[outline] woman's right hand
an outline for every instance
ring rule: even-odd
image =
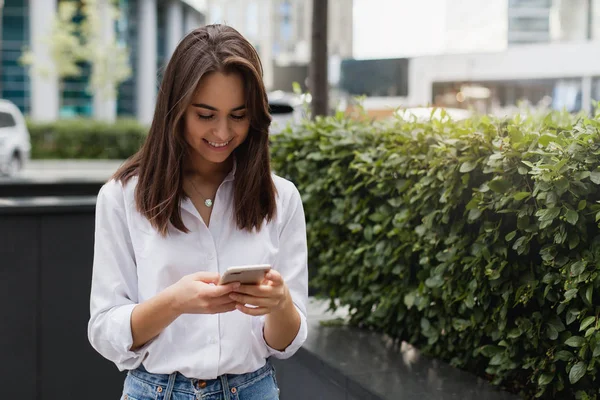
[[[180,314],[212,314],[223,313],[235,310],[236,303],[228,295],[239,288],[240,284],[235,282],[225,285],[218,285],[220,277],[218,273],[208,272],[198,272],[183,277],[177,282],[166,289],[171,297],[175,310]]]

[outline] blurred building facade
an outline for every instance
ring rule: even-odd
[[[59,102],[59,83],[56,78],[39,76],[34,70],[18,63],[24,48],[29,47],[36,58],[51,63],[46,46],[39,40],[50,33],[58,5],[58,0],[5,0],[2,12],[2,24],[0,86],[0,97],[13,101],[22,111],[36,120],[51,121],[61,117],[84,116],[111,119],[117,116],[137,117],[142,123],[149,123],[152,118],[157,88],[157,78],[175,47],[184,34],[206,22],[202,0],[119,0],[120,16],[115,27],[106,31],[106,35],[114,35],[130,52],[130,63],[133,72],[131,78],[119,87],[116,102],[103,100],[89,90],[89,69],[84,66],[82,76],[63,81],[63,99]],[[99,4],[112,0],[98,0]]]
[[[519,102],[535,107],[563,109],[573,112],[582,110],[591,111],[593,100],[600,101],[600,4],[600,0],[489,0],[484,3],[477,0],[448,0],[446,8],[447,17],[445,46],[442,54],[422,56],[408,59],[403,78],[408,81],[408,95],[397,97],[374,97],[365,101],[365,106],[374,108],[424,105],[431,104],[444,107],[473,108],[480,112],[499,114],[517,112]]]
[[[306,0],[208,0],[208,23],[224,23],[237,29],[257,48],[263,64],[265,84],[268,90],[277,90],[292,91],[292,82],[298,82],[305,87],[311,48],[312,1]],[[330,63],[330,80],[335,83],[339,78],[339,65],[342,59],[352,57],[353,39],[353,0],[329,0],[328,41],[328,48]]]

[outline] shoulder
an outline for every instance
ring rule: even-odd
[[[286,179],[272,173],[272,178],[276,189],[278,198],[284,202],[288,202],[291,200],[299,199],[300,195],[298,190],[294,183]]]
[[[134,203],[135,193],[135,188],[137,185],[137,177],[133,177],[125,183],[119,180],[112,179],[104,184],[101,188],[98,195],[98,202],[105,202],[120,206],[124,208],[127,208]]]
[[[277,203],[278,210],[279,210],[283,217],[288,216],[295,213],[298,208],[303,209],[301,196],[299,191],[294,183],[282,177],[272,174],[272,178],[276,189]]]

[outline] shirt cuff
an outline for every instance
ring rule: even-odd
[[[260,317],[258,320],[259,322],[257,327],[259,331],[257,335],[264,346],[267,349],[268,355],[280,359],[285,359],[289,358],[296,353],[298,349],[302,346],[306,339],[308,331],[306,317],[295,304],[295,307],[300,317],[300,326],[297,335],[289,346],[282,351],[274,349],[267,344],[264,335],[265,316]]]
[[[147,349],[154,339],[151,340],[135,350],[130,350],[133,344],[133,340],[131,326],[131,315],[137,304],[128,304],[115,308],[112,312],[110,318],[112,322],[109,326],[113,327],[110,340],[113,344],[119,346],[118,351],[120,357],[116,362],[119,367],[125,369],[133,369],[138,367],[143,360],[141,356],[145,353]]]

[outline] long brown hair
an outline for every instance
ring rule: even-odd
[[[271,121],[268,109],[267,97],[262,78],[262,66],[255,48],[235,29],[222,25],[208,25],[192,31],[179,43],[166,68],[157,97],[154,115],[147,139],[139,151],[129,159],[112,177],[125,184],[131,177],[138,176],[135,198],[137,208],[163,236],[167,234],[169,223],[182,232],[189,232],[181,218],[180,203],[185,196],[183,188],[183,165],[188,149],[184,136],[185,112],[202,77],[211,72],[238,73],[243,77],[247,112],[250,118],[250,126],[247,138],[234,152],[237,165],[234,183],[234,214],[238,228],[250,231],[261,228],[263,221],[273,219],[276,211],[275,188],[271,175],[268,139],[268,131]]]

